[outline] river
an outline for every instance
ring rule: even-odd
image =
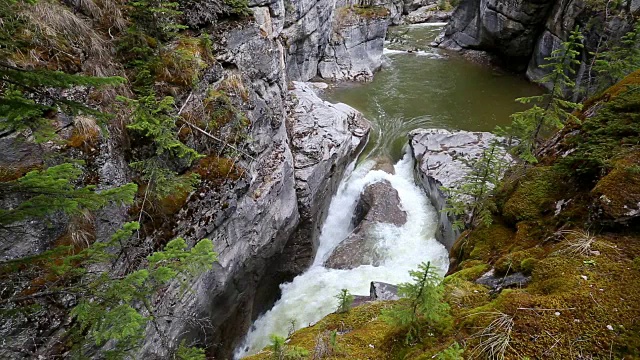
[[[270,334],[286,336],[291,327],[300,328],[314,323],[335,310],[337,305],[336,295],[344,288],[357,295],[368,295],[371,280],[397,284],[411,280],[407,271],[417,268],[419,263],[430,261],[443,275],[448,266],[448,254],[445,248],[435,240],[436,222],[434,209],[414,180],[412,155],[408,153],[406,133],[418,127],[490,131],[497,125],[509,124],[509,114],[523,108],[513,99],[540,93],[540,89],[515,76],[474,64],[458,57],[427,46],[440,30],[443,25],[395,26],[388,37],[401,40],[387,44],[385,65],[372,82],[364,84],[341,84],[326,91],[324,95],[329,101],[346,103],[361,111],[373,124],[370,140],[353,171],[348,172],[333,199],[319,239],[320,244],[313,265],[290,283],[281,284],[282,295],[272,308],[256,320],[243,343],[235,352],[236,359],[252,354],[268,345]],[[387,179],[398,192],[402,208],[407,212],[407,223],[400,227],[386,224],[377,226],[374,235],[386,255],[381,266],[362,266],[349,270],[326,269],[322,264],[340,242],[353,230],[351,219],[359,195],[366,185]],[[378,170],[371,170],[375,164],[374,158],[386,155],[396,162],[394,175]],[[405,49],[419,49],[408,54]]]

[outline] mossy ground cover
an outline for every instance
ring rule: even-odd
[[[388,345],[390,337],[394,335],[393,328],[380,318],[381,311],[390,306],[390,302],[375,302],[356,307],[345,313],[338,314],[334,313],[329,315],[314,325],[297,331],[289,339],[288,346],[297,346],[308,350],[312,356],[319,335],[326,331],[337,331],[336,343],[338,348],[328,359],[388,359]],[[254,360],[271,359],[272,352],[266,349],[259,353],[245,359]]]
[[[434,359],[455,341],[465,348],[464,358],[498,358],[480,345],[489,338],[506,340],[504,359],[640,359],[640,238],[631,209],[640,201],[639,153],[640,92],[634,85],[640,83],[639,71],[586,105],[580,116],[582,124],[572,124],[556,145],[559,151],[542,158],[539,165],[517,169],[508,176],[497,194],[497,209],[492,224],[463,233],[450,252],[457,264],[453,272],[444,279],[445,297],[454,320],[451,327],[437,333],[425,333],[418,342],[408,344],[402,341],[402,331],[383,322],[378,316],[388,302],[370,303],[355,308],[343,315],[332,314],[313,326],[296,332],[289,342],[312,351],[319,332],[329,329],[344,331],[338,338],[344,352],[328,358],[343,359]],[[531,277],[530,282],[522,287],[495,292],[474,282],[491,268],[499,276],[520,272]],[[628,226],[611,226],[610,220],[624,218]],[[266,352],[251,359],[266,359],[270,355]],[[495,327],[496,319],[503,320],[503,327]]]

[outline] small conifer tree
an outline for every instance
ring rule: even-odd
[[[104,354],[110,359],[122,359],[137,346],[144,334],[144,328],[156,315],[150,300],[158,290],[177,280],[183,292],[192,278],[211,268],[217,257],[210,240],[204,238],[189,249],[182,238],[173,239],[163,249],[147,257],[147,265],[138,270],[123,275],[112,272],[93,271],[93,265],[115,261],[118,248],[140,228],[138,223],[130,222],[114,233],[110,241],[95,243],[78,252],[71,246],[60,246],[30,258],[11,261],[2,264],[2,272],[15,271],[25,264],[44,268],[48,282],[28,295],[15,295],[0,301],[0,313],[13,316],[29,311],[29,303],[35,299],[64,295],[77,299],[77,304],[71,309],[70,314],[73,320],[67,333],[68,338],[73,347],[72,352],[76,357],[85,358],[96,348],[111,342]]]
[[[294,346],[290,346],[286,345],[286,338],[272,334],[270,337],[271,341],[271,345],[269,347],[271,350],[271,354],[270,359],[277,360],[299,360],[303,359],[309,355],[309,353],[306,349]]]
[[[426,326],[435,330],[441,330],[449,325],[450,320],[449,307],[447,303],[443,301],[444,289],[440,277],[434,270],[429,261],[428,263],[421,263],[417,271],[409,271],[414,282],[400,284],[398,288],[398,294],[405,299],[395,304],[390,309],[383,311],[383,318],[390,324],[406,329],[405,343],[410,343],[415,340],[420,339],[421,330]]]
[[[178,360],[206,360],[205,350],[201,348],[195,347],[191,347],[186,345],[184,339],[180,344],[176,353],[175,358]]]
[[[575,84],[573,78],[576,72],[575,66],[581,64],[577,58],[581,53],[583,37],[578,26],[570,34],[568,40],[562,43],[560,48],[553,51],[551,56],[546,58],[547,63],[540,66],[551,71],[536,82],[551,85],[551,90],[543,95],[519,98],[515,100],[524,104],[535,104],[529,109],[512,115],[512,124],[505,129],[499,128],[499,132],[505,133],[518,139],[520,143],[514,148],[517,155],[523,160],[529,163],[536,163],[535,150],[546,132],[562,128],[569,121],[579,121],[571,112],[581,109],[581,104],[572,102],[565,99],[565,92],[574,88]]]
[[[462,185],[457,189],[442,188],[448,195],[448,206],[442,210],[456,216],[456,220],[453,224],[454,227],[461,230],[468,226],[474,227],[482,224],[488,227],[492,222],[491,212],[495,209],[495,204],[493,200],[493,193],[498,184],[505,169],[508,165],[504,157],[505,153],[502,147],[497,141],[493,141],[488,148],[484,150],[481,156],[477,159],[467,164],[471,170],[462,180]]]
[[[593,69],[598,75],[597,82],[597,90],[601,91],[619,81],[632,72],[640,68],[640,22],[637,22],[634,28],[625,34],[620,40],[620,42],[608,50],[597,54],[591,54],[596,57]]]
[[[344,313],[349,311],[354,300],[354,296],[350,293],[348,289],[342,289],[340,293],[334,297],[338,300],[338,306],[336,310],[337,313]]]

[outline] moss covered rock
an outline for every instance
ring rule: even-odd
[[[528,170],[525,175],[521,179],[516,187],[514,192],[504,204],[503,211],[505,218],[514,223],[518,221],[527,220],[535,220],[539,219],[545,214],[552,212],[558,193],[561,189],[562,181],[552,167],[537,167]]]
[[[640,151],[636,151],[615,162],[614,168],[606,175],[600,179],[591,192],[601,213],[604,218],[616,222],[625,222],[640,216]]]

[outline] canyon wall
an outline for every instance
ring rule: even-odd
[[[631,28],[633,17],[640,12],[640,3],[636,0],[625,0],[617,8],[609,2],[586,2],[582,0],[462,0],[452,16],[451,20],[435,43],[438,47],[459,51],[465,49],[484,50],[498,55],[502,65],[516,71],[526,72],[528,78],[532,80],[540,79],[548,70],[538,67],[545,62],[544,58],[550,56],[552,51],[559,48],[562,42],[567,40],[569,34],[576,26],[580,26],[585,37],[584,43],[585,49],[581,57],[584,67],[590,60],[590,53],[595,51],[607,40],[615,40]]]

